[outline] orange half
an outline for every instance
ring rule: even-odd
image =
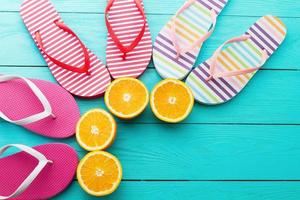
[[[133,78],[119,78],[112,82],[106,91],[105,96],[105,103],[109,110],[116,116],[123,119],[131,119],[136,117],[142,113],[145,109],[149,101],[149,95],[148,91],[146,87],[142,82],[137,79]]]
[[[157,118],[163,121],[171,123],[177,123],[183,121],[190,113],[193,107],[194,103],[194,98],[192,93],[188,86],[184,83],[178,80],[174,79],[165,79],[156,85],[151,94],[150,99],[150,103],[152,110]]]
[[[109,147],[113,142],[116,136],[116,128],[117,126],[115,121],[111,114],[110,114],[104,110],[98,109],[93,109],[84,114],[80,119],[77,124],[76,129],[76,138],[78,142],[81,147],[88,151],[103,150]]]
[[[89,194],[96,196],[103,196],[108,195],[114,192],[118,187],[121,181],[122,177],[122,169],[121,165],[119,161],[116,157],[109,153],[102,151],[95,151],[87,154],[80,162],[77,169],[77,178],[80,186]]]

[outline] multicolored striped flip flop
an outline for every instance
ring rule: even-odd
[[[21,6],[21,16],[29,32],[40,50],[52,73],[61,86],[63,87],[71,93],[78,96],[88,98],[102,95],[110,83],[110,76],[106,67],[81,41],[74,32],[63,23],[61,18],[56,10],[49,0],[25,0]]]
[[[201,64],[191,72],[186,81],[187,84],[192,90],[196,100],[202,103],[211,105],[224,103],[236,96],[246,85],[254,75],[263,65],[266,61],[276,50],[284,40],[287,32],[286,28],[282,21],[276,17],[272,16],[264,16],[257,21],[243,36],[230,39],[217,49],[211,58]],[[224,48],[227,43],[228,45]]]
[[[105,18],[108,31],[107,45],[106,54],[107,66],[110,73],[113,78],[128,77],[138,77],[145,71],[151,59],[152,53],[152,42],[147,20],[145,14],[142,0],[109,0],[105,12],[106,13]]]
[[[163,78],[172,78],[181,79],[185,78],[192,69],[192,68],[195,63],[203,42],[208,39],[213,32],[217,21],[217,17],[226,5],[229,0],[188,0],[179,10],[177,13],[160,32],[157,37],[154,45],[153,56],[154,64],[157,71]]]

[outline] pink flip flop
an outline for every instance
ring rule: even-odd
[[[62,20],[55,8],[49,0],[24,0],[23,5],[22,3],[20,14],[29,32],[40,50],[52,73],[60,85],[74,95],[87,98],[99,96],[103,94],[110,83],[110,76],[108,71],[104,64],[85,46],[74,32],[62,22]]]
[[[0,159],[0,200],[9,199],[24,199],[28,200],[47,199],[54,197],[65,189],[73,180],[78,162],[78,157],[76,151],[71,147],[65,144],[46,144],[38,146],[32,148],[21,144],[13,144],[4,146],[0,150],[0,155],[4,153],[8,148],[15,147],[23,151]]]
[[[106,54],[107,66],[110,73],[113,78],[128,77],[139,77],[146,69],[151,59],[152,53],[152,42],[149,28],[145,14],[142,0],[109,0],[105,12],[105,17],[108,33]]]
[[[80,112],[77,104],[73,96],[58,85],[47,81],[23,78],[23,77],[7,75],[0,75],[0,118],[12,123],[23,126],[25,128],[36,133],[47,137],[56,138],[66,138],[74,135],[76,124],[80,117]]]

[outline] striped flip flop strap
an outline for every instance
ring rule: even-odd
[[[199,46],[210,37],[213,32],[214,32],[218,16],[215,10],[211,9],[211,14],[210,12],[212,23],[212,24],[208,31],[200,38],[191,44],[189,47],[185,48],[180,47],[176,29],[176,22],[178,18],[178,16],[191,6],[197,1],[195,0],[188,0],[179,10],[176,14],[171,21],[171,30],[170,34],[172,42],[177,54],[176,57],[177,61],[179,59],[180,55],[181,55],[190,51],[196,47]]]
[[[251,36],[249,35],[241,35],[243,36],[233,38],[228,40],[219,47],[215,52],[211,58],[211,62],[209,72],[209,77],[205,80],[208,81],[209,81],[213,79],[214,78],[219,78],[236,76],[250,73],[254,72],[261,68],[264,64],[268,58],[268,54],[266,50],[262,50],[261,59],[258,65],[250,68],[238,70],[229,71],[225,72],[218,72],[217,70],[218,58],[220,55],[223,49],[226,45],[238,42],[245,41],[251,38]]]

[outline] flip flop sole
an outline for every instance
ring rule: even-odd
[[[177,52],[175,48],[171,39],[171,25],[172,21],[169,21],[163,29],[159,33],[154,44],[153,57],[154,64],[157,71],[161,77],[165,78],[169,78],[184,79],[188,74],[191,70],[201,50],[201,46],[190,51],[186,53],[180,55],[179,59],[176,59]],[[204,36],[204,34],[208,32],[212,24],[211,15],[211,10],[213,10],[219,15],[220,13],[227,4],[227,0],[198,0],[177,17],[176,24],[177,26],[176,31],[178,39],[179,45],[183,47],[186,46],[190,46],[196,41],[200,38]]]
[[[152,53],[152,42],[149,27],[147,22],[146,27],[144,35],[139,43],[132,51],[128,53],[125,60],[122,59],[123,54],[116,45],[108,32],[107,40],[106,57],[108,70],[113,78],[128,77],[139,77],[146,69],[151,59]],[[140,13],[137,8],[134,0],[116,0],[113,5],[109,13],[109,20],[116,34],[124,46],[129,46],[138,35],[143,26],[143,19]]]
[[[84,66],[84,58],[82,50],[78,41],[73,37],[56,26],[54,22],[57,20],[62,21],[62,20],[55,8],[49,0],[25,0],[21,6],[20,14],[28,30],[36,44],[35,34],[38,30],[43,40],[44,46],[48,53],[53,57],[64,63],[74,66]],[[110,76],[108,71],[104,64],[89,50],[89,53],[91,65],[89,71],[91,75],[69,71],[51,62],[47,56],[41,51],[44,58],[48,65],[50,70],[60,85],[73,94],[80,97],[85,97],[87,98],[99,96],[103,94],[110,83]]]
[[[232,44],[222,51],[222,52],[218,59],[219,62],[218,67],[220,71],[230,71],[250,68],[254,66],[258,66],[261,60],[262,52],[265,49],[270,57],[281,44],[284,40],[287,32],[286,28],[282,21],[276,17],[272,16],[264,16],[254,23],[246,33],[252,37],[249,40]],[[186,81],[187,84],[192,90],[196,100],[202,103],[211,105],[224,103],[235,97],[248,83],[257,71],[253,73],[246,74],[233,77],[217,78],[207,82],[206,80],[209,76],[210,63],[211,63],[210,59],[201,64],[191,72]]]
[[[54,138],[66,138],[75,134],[75,126],[80,117],[80,112],[77,103],[71,94],[58,85],[47,81],[30,79],[43,93],[49,102],[56,118],[49,117],[44,119],[24,126],[26,129],[44,136]],[[11,119],[15,120],[24,118],[43,111],[43,107],[41,103],[24,81],[17,79],[19,80],[13,80],[6,82],[0,84],[0,110],[4,113]]]
[[[46,156],[47,160],[52,160],[54,164],[46,166],[38,176],[32,183],[17,199],[48,199],[53,197],[61,192],[73,181],[78,163],[78,157],[76,151],[71,147],[65,144],[47,144],[34,147],[33,148]],[[35,158],[24,152],[20,152],[0,159],[0,195],[9,195],[13,193],[22,182],[23,182],[36,166],[38,162]]]

